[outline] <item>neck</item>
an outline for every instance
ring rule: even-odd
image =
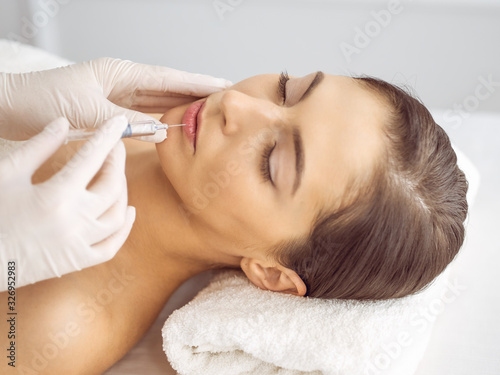
[[[146,144],[137,145],[138,141],[127,141],[127,165],[126,170],[129,205],[136,206],[136,218],[133,229],[125,245],[132,251],[140,251],[150,266],[158,273],[158,277],[167,278],[168,283],[180,283],[199,273],[212,268],[215,263],[226,263],[209,251],[206,239],[201,238],[193,220],[187,220],[184,212],[180,209],[181,203],[178,195],[163,172],[154,145]]]

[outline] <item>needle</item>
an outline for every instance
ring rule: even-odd
[[[185,126],[187,124],[180,124],[170,125],[162,123],[158,125],[152,120],[147,120],[145,121],[141,121],[133,122],[129,123],[127,127],[123,133],[121,138],[128,138],[153,135],[160,130],[165,130],[171,127]],[[97,128],[89,128],[85,129],[72,129],[68,132],[67,141],[80,140],[89,139],[95,132]]]

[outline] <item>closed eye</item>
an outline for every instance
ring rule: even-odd
[[[264,181],[265,182],[270,181],[274,186],[274,182],[272,179],[270,171],[270,157],[272,152],[276,146],[276,142],[266,145],[264,148],[261,155],[260,168],[261,175]]]

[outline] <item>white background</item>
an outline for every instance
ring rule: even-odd
[[[231,8],[220,15],[213,0],[0,0],[0,37],[19,36],[44,49],[77,62],[107,56],[221,76],[236,81],[256,74],[286,71],[293,75],[303,75],[319,69],[332,74],[370,74],[392,82],[409,83],[429,107],[448,109],[461,102],[476,89],[479,77],[491,75],[500,82],[500,0],[467,0],[457,1],[399,0],[398,14],[392,14],[386,25],[376,26],[373,13],[389,8],[390,1],[290,0],[220,0]],[[347,61],[339,46],[343,43],[355,46],[356,28],[372,33],[369,44]],[[500,111],[500,86],[491,98],[481,102],[477,110]],[[48,11],[44,10],[43,4],[59,4]],[[36,27],[29,29],[29,22]]]

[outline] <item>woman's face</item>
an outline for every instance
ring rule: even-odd
[[[265,254],[269,249],[283,241],[302,237],[309,234],[316,216],[321,212],[334,210],[339,204],[349,181],[367,173],[379,156],[382,148],[382,125],[386,112],[384,105],[372,92],[368,91],[349,77],[328,75],[318,72],[302,77],[287,77],[276,74],[259,75],[242,81],[227,89],[195,102],[205,102],[197,115],[195,147],[182,127],[169,128],[167,140],[156,146],[163,169],[180,198],[179,209],[184,212],[187,220],[206,236],[207,243],[229,254],[241,256],[253,256]],[[167,112],[160,121],[170,124],[180,124],[190,104],[177,107]]]

